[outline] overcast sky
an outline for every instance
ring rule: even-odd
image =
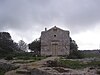
[[[100,0],[0,0],[0,31],[8,31],[11,35],[13,40],[17,42],[22,39],[26,42],[29,43],[31,42],[35,39],[40,37],[41,31],[43,31],[46,26],[48,29],[56,25],[56,26],[61,28],[65,30],[70,30],[70,35],[77,43],[79,47],[79,49],[96,49],[100,48]]]

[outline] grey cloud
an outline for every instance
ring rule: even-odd
[[[100,4],[100,0],[0,0],[0,30],[7,29],[7,28],[10,29],[22,31],[31,30],[33,29],[33,31],[35,30],[37,31],[43,28],[43,27],[47,27],[51,25],[51,24],[55,24],[56,21],[58,25],[59,23],[64,26],[70,28],[71,31],[74,32],[76,31],[77,32],[90,28],[94,27],[94,24],[98,22],[100,22]],[[37,27],[39,28],[38,30],[36,29]]]

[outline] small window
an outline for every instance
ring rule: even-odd
[[[53,36],[56,37],[56,35]]]

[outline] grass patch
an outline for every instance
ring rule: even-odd
[[[20,57],[17,57],[15,62],[12,63],[21,63],[19,64],[29,63],[41,60],[47,58],[45,57],[31,57],[24,56]]]
[[[19,59],[26,60],[40,60],[45,58],[47,57],[37,56],[36,56],[31,53],[26,53],[28,52],[24,53],[15,53],[13,57],[17,60]]]
[[[90,61],[92,62],[88,62],[87,65],[90,66],[96,67],[100,67],[100,61]]]
[[[85,63],[78,61],[66,60],[64,60],[60,59],[58,63],[60,63],[61,66],[74,69],[79,69],[89,67],[100,67],[100,61],[93,61]]]
[[[84,56],[82,57],[87,58],[91,58],[95,57],[100,58],[100,54],[88,53],[86,53],[82,55]]]
[[[83,62],[77,61],[65,60],[60,60],[59,62],[63,68],[64,67],[75,69],[76,69],[84,68],[88,65],[86,64],[81,63]]]
[[[5,70],[4,72],[1,68],[0,71],[0,75],[4,75],[5,74]]]
[[[64,59],[61,59],[52,61],[51,60],[49,61],[47,61],[47,66],[50,67],[61,67],[75,69],[82,69],[88,67],[93,67],[90,69],[98,67],[99,69],[100,67],[100,61],[94,61],[84,62],[76,60],[72,60]]]
[[[35,61],[45,59],[47,57],[38,57],[40,56],[37,57],[33,56],[35,57],[31,56],[32,57],[28,56],[18,56],[20,57],[15,57],[16,60],[20,59],[23,60],[31,60]]]

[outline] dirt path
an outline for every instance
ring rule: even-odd
[[[28,72],[26,71],[30,70],[34,68],[37,68],[42,66],[47,63],[45,62],[49,60],[54,60],[60,58],[58,57],[48,57],[48,58],[38,61],[34,62],[21,65],[20,68],[19,68],[15,70],[10,71],[4,74],[7,75],[28,75],[26,74],[21,74],[15,73],[19,71],[20,73],[20,71],[23,72]]]

